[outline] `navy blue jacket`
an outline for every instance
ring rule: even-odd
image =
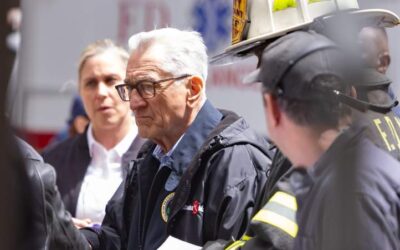
[[[172,155],[174,159],[174,169],[179,171],[180,178],[178,186],[173,191],[167,191],[166,184],[170,172],[164,172],[163,168],[159,169],[159,161],[152,155],[156,144],[150,143],[144,145],[138,155],[138,159],[134,163],[126,181],[124,195],[119,204],[108,207],[106,216],[100,229],[84,231],[94,249],[157,249],[169,235],[194,244],[202,245],[211,240],[238,238],[244,233],[250,220],[254,207],[257,202],[267,177],[266,173],[270,163],[268,153],[264,150],[268,148],[267,142],[256,135],[242,118],[231,112],[218,111],[207,101],[202,108],[193,123],[188,129]]]

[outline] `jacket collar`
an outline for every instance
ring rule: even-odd
[[[202,107],[193,122],[187,130],[171,156],[173,159],[173,168],[180,177],[184,172],[193,158],[196,153],[198,152],[210,133],[218,124],[222,118],[222,114],[207,100]]]
[[[353,124],[352,126],[342,132],[335,140],[325,153],[318,160],[313,167],[309,169],[299,168],[294,169],[290,175],[290,182],[294,192],[299,197],[307,193],[315,182],[320,178],[325,176],[333,167],[337,167],[335,163],[337,163],[339,159],[338,156],[343,155],[345,151],[350,150],[354,147],[357,147],[357,141],[362,135],[365,129],[365,126],[361,124]]]

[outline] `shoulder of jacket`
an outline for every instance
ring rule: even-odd
[[[46,190],[50,188],[50,187],[53,188],[56,184],[56,173],[54,168],[49,164],[39,161],[27,159],[25,162],[28,174],[33,184],[34,183],[41,183]]]
[[[22,157],[26,160],[32,160],[39,161],[43,161],[43,159],[42,157],[33,147],[23,140],[17,137],[16,136],[18,146],[20,151],[21,151]]]
[[[231,150],[235,147],[236,148],[241,147],[250,152],[248,153],[258,151],[262,154],[264,154],[267,158],[272,159],[272,154],[269,149],[270,149],[270,145],[266,139],[258,135],[251,129],[247,126],[247,122],[245,127],[241,126],[235,126],[229,127],[223,131],[219,134],[209,139],[209,143],[206,145],[205,149],[213,152],[213,154],[218,152]]]
[[[68,152],[72,150],[79,150],[79,147],[82,145],[88,148],[87,143],[86,134],[82,134],[71,138],[66,139],[66,140],[51,146],[43,151],[42,154],[45,160],[49,158],[56,157],[58,158],[60,154],[65,156],[67,151]]]

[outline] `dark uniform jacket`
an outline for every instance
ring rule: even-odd
[[[237,241],[228,243],[221,240],[214,243],[209,242],[209,246],[203,248],[208,250],[229,249],[292,249],[294,237],[289,234],[278,225],[271,222],[265,212],[261,212],[258,216],[266,215],[261,222],[260,218],[257,222],[257,227],[263,230],[252,230],[253,226],[253,220],[249,230],[244,237]],[[369,111],[361,114],[353,110],[355,117],[359,126],[363,127],[364,135],[377,145],[377,146],[391,154],[395,159],[400,160],[400,119],[391,112],[385,114]],[[278,149],[271,166],[266,187],[264,191],[263,200],[265,205],[264,210],[268,206],[267,202],[276,191],[283,191],[289,195],[292,195],[291,188],[287,187],[288,178],[284,177],[277,184],[277,180],[289,170],[291,164],[285,156],[284,157]],[[296,221],[290,219],[292,215],[291,211],[281,207],[275,207],[275,212],[284,216],[283,220]]]
[[[366,131],[366,135],[379,147],[388,152],[395,158],[400,161],[400,118],[396,116],[392,111],[386,114],[383,114],[371,111],[367,111],[364,115],[364,119],[362,119],[364,124],[368,124],[368,128]]]
[[[363,135],[363,128],[355,126],[342,133],[325,153],[310,170],[300,169],[294,170],[290,177],[293,190],[296,195],[298,206],[297,220],[299,229],[295,242],[295,249],[322,249],[327,250],[332,249],[400,249],[399,239],[400,233],[399,224],[400,198],[400,164],[386,152],[380,149]]]
[[[193,123],[188,129],[172,154],[174,171],[178,171],[179,181],[178,186],[172,190],[169,184],[169,176],[172,172],[165,168],[159,168],[160,163],[153,155],[155,144],[151,143],[144,145],[134,163],[126,181],[124,197],[119,206],[108,207],[106,216],[100,229],[85,232],[94,249],[115,249],[157,249],[169,235],[197,245],[203,245],[209,240],[238,238],[244,233],[250,220],[255,205],[266,180],[266,174],[270,161],[268,154],[264,149],[268,148],[267,141],[258,138],[243,119],[231,112],[217,110],[207,101],[202,108]]]
[[[45,161],[54,167],[59,177],[57,180],[57,185],[66,208],[73,216],[75,216],[78,199],[84,177],[91,160],[87,139],[87,127],[85,133],[73,137],[51,147],[42,154]],[[121,165],[127,169],[130,161],[136,158],[138,151],[145,140],[137,136],[132,143],[129,149],[123,156]]]
[[[32,147],[22,140],[18,140],[19,144],[27,169],[28,176],[31,184],[33,197],[32,196],[33,206],[33,224],[31,234],[33,234],[34,242],[31,246],[31,249],[55,249],[59,250],[66,249],[73,249],[77,250],[90,248],[86,240],[75,227],[71,220],[71,216],[65,209],[56,185],[56,175],[54,169],[48,164],[44,163],[42,158]]]

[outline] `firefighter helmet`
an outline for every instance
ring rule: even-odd
[[[335,11],[345,11],[363,20],[368,20],[368,25],[383,27],[391,27],[399,24],[399,19],[395,14],[390,11],[381,9],[367,9],[363,10],[359,9],[357,0],[233,0],[232,27],[232,44],[222,53],[213,57],[211,63],[226,63],[228,58],[232,63],[232,57],[243,57],[251,54],[253,48],[269,40],[274,39],[293,31],[305,28],[312,23],[315,18],[320,18],[329,19]]]

